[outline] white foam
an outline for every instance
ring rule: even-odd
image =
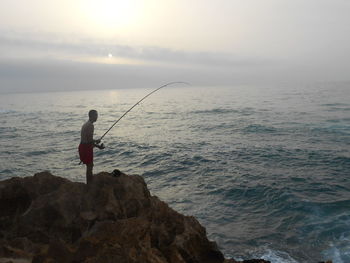
[[[273,249],[269,249],[265,250],[263,255],[260,256],[260,258],[266,260],[271,261],[271,263],[298,263],[298,261],[297,261],[291,257],[288,253],[280,251],[272,250]]]
[[[0,109],[0,113],[13,113],[16,111],[5,109]]]
[[[271,262],[272,263],[301,263],[294,259],[286,252],[279,251],[267,248],[263,248],[248,252],[249,256],[249,257],[245,259],[257,258],[266,260]],[[233,257],[231,257],[236,259],[234,260],[243,261],[244,259],[244,258],[237,258]],[[225,254],[226,257],[229,254]]]
[[[330,248],[326,250],[322,253],[326,259],[331,259],[333,263],[347,263],[350,257],[350,247],[349,238],[342,236],[338,241],[337,240],[335,245],[332,241],[332,243],[330,243]],[[343,260],[345,259],[346,261]]]
[[[324,252],[325,258],[327,258],[331,259],[333,263],[345,263],[341,258],[341,254],[340,250],[336,247],[334,246]]]

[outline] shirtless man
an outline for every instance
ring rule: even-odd
[[[81,131],[81,141],[79,147],[79,154],[81,162],[82,162],[87,165],[86,166],[86,178],[87,184],[91,183],[93,176],[92,169],[93,171],[93,149],[94,147],[98,147],[100,149],[104,149],[104,148],[103,144],[99,146],[100,140],[95,140],[93,139],[94,127],[93,123],[97,121],[98,115],[97,111],[95,110],[90,110],[88,116],[89,114],[89,120],[82,126]]]

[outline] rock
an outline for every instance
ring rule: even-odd
[[[95,176],[92,183],[88,185],[67,180],[50,174],[46,172],[36,174],[32,177],[20,178],[14,178],[0,182],[0,262],[27,263],[47,263],[51,262],[60,263],[78,262],[97,263],[111,262],[128,263],[239,263],[232,259],[226,261],[214,242],[210,242],[206,236],[206,231],[194,217],[181,215],[169,207],[155,196],[151,196],[142,177],[138,176],[128,176],[119,171],[118,176],[107,173],[101,173]],[[261,263],[269,261],[257,260],[251,260],[244,263]]]
[[[93,182],[88,185],[71,181],[44,172],[36,174],[32,177],[14,178],[0,182],[0,262],[31,262],[35,263],[54,262],[97,262],[122,262],[177,263],[185,262],[198,263],[218,263],[224,262],[224,258],[214,242],[210,242],[206,236],[206,231],[194,217],[184,216],[169,208],[167,204],[150,194],[142,177],[138,176],[129,176],[121,173],[117,178],[108,173],[101,173],[95,176]]]

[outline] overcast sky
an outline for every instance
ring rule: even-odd
[[[145,86],[159,86],[165,82],[178,81],[186,81],[199,85],[234,85],[242,83],[259,85],[259,83],[289,83],[333,81],[349,81],[350,59],[350,0],[143,0],[0,0],[0,92],[12,92],[21,91],[123,88]]]

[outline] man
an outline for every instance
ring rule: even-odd
[[[93,176],[92,169],[93,171],[93,149],[94,147],[98,147],[100,149],[104,149],[104,148],[103,144],[99,146],[100,140],[95,140],[93,139],[94,127],[93,123],[97,121],[98,115],[97,111],[95,110],[90,110],[88,114],[89,118],[89,120],[82,126],[81,131],[81,141],[79,147],[79,154],[81,162],[82,162],[87,165],[86,166],[86,178],[87,184],[91,183]]]

